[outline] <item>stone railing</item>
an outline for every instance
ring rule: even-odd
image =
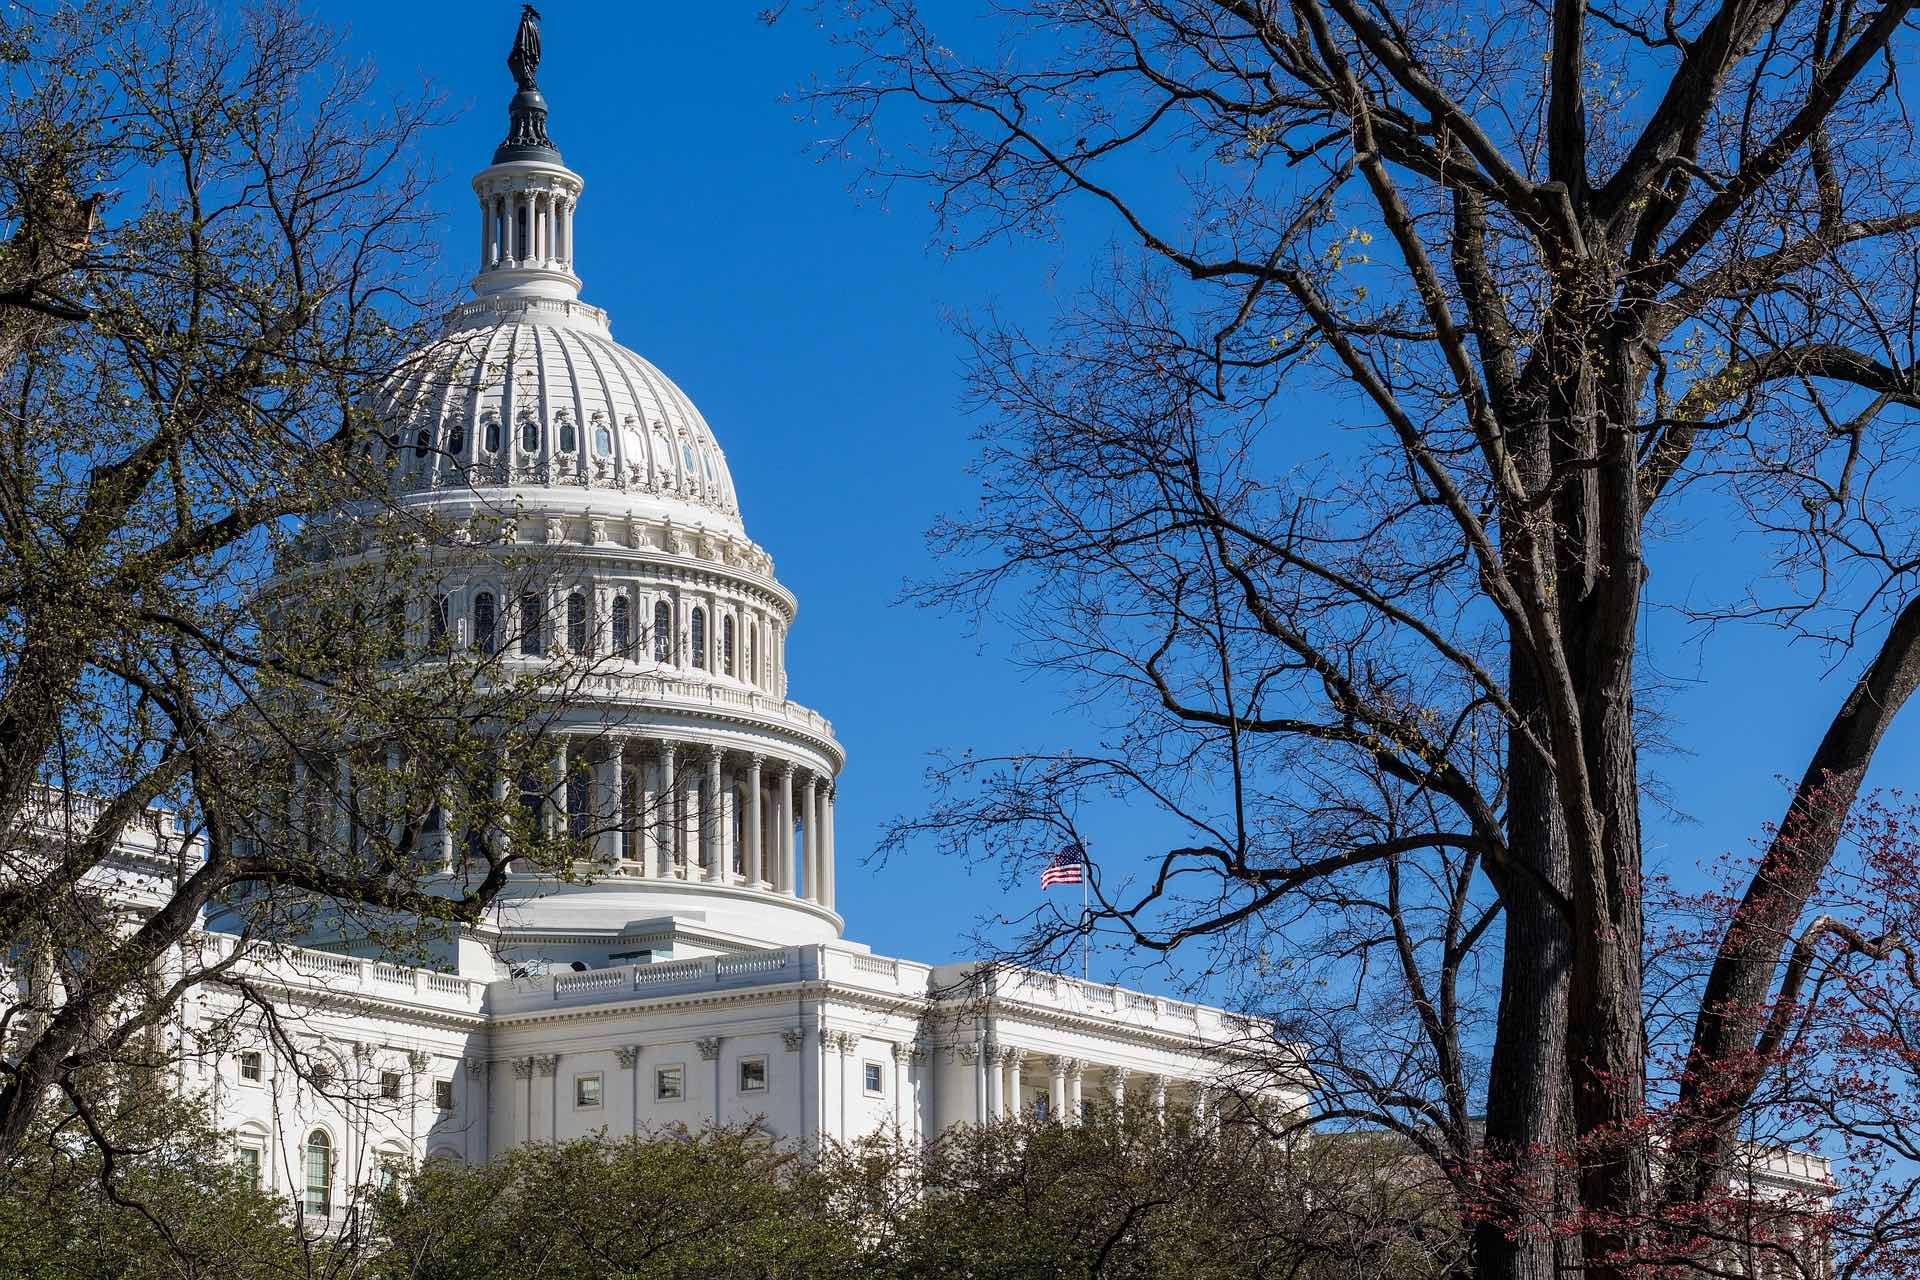
[[[955,982],[991,999],[1012,1001],[1064,1013],[1096,1017],[1129,1026],[1219,1041],[1265,1040],[1271,1033],[1264,1025],[1220,1009],[1042,971],[1006,968],[998,969],[955,966],[936,973],[936,983]]]
[[[294,989],[469,1014],[480,1012],[486,984],[457,975],[325,951],[257,941],[250,943],[234,971],[238,976],[273,982]],[[239,942],[233,935],[216,934],[205,936],[207,962],[229,958]]]
[[[927,996],[929,967],[827,945],[814,945],[749,951],[723,955],[625,965],[525,979],[497,981],[488,988],[488,1008],[502,1014],[568,1005],[655,998],[708,990],[822,980],[917,1000]]]
[[[782,697],[709,680],[679,678],[654,674],[625,674],[614,672],[593,672],[581,679],[581,692],[589,696],[672,704],[703,709],[739,712],[771,722],[786,724],[832,741],[832,723],[820,713]]]

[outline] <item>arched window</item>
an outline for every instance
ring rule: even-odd
[[[613,450],[613,440],[611,431],[604,422],[597,422],[594,427],[593,435],[594,449],[599,456],[611,457]]]
[[[731,614],[723,617],[721,627],[721,673],[727,676],[734,675],[735,634],[735,623]]]
[[[690,613],[690,661],[692,666],[703,669],[707,666],[705,652],[705,610],[696,606]]]
[[[475,596],[473,604],[473,646],[485,655],[492,656],[497,650],[495,598],[491,592],[483,591]]]
[[[558,424],[559,438],[559,448],[561,452],[570,453],[575,451],[577,441],[575,427],[569,416],[562,416]]]
[[[623,658],[629,656],[631,641],[631,608],[629,600],[623,595],[615,598],[611,607],[611,643],[615,655]]]
[[[428,614],[429,643],[436,648],[444,647],[448,638],[451,599],[448,595],[437,594],[430,603]]]
[[[588,612],[585,599],[581,593],[575,592],[568,596],[566,608],[567,642],[568,649],[574,654],[587,654],[591,648],[591,638],[588,622]]]
[[[453,459],[458,460],[465,448],[465,429],[464,422],[459,419],[451,419],[448,425],[446,451]]]
[[[537,593],[524,593],[519,599],[520,652],[525,655],[539,656],[545,651],[541,599]]]
[[[429,453],[431,435],[429,429],[421,428],[416,435],[413,449],[414,459],[416,463],[424,461]]]
[[[672,615],[670,605],[664,600],[656,603],[654,609],[654,637],[653,641],[654,659],[658,662],[665,663],[671,661],[672,653]]]
[[[539,452],[540,446],[540,427],[538,421],[530,415],[522,418],[521,429],[521,447],[523,451],[530,454]]]
[[[325,1216],[331,1213],[331,1188],[333,1169],[333,1151],[330,1138],[324,1131],[317,1129],[309,1133],[304,1150],[304,1191],[302,1209],[308,1215]]]
[[[483,448],[490,454],[497,454],[501,448],[501,427],[498,417],[489,412],[484,421],[483,428]]]

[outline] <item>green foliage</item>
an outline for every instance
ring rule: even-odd
[[[384,1251],[377,1273],[392,1280],[556,1280],[574,1277],[617,1277],[628,1280],[658,1277],[777,1278],[865,1273],[859,1235],[820,1207],[818,1172],[753,1129],[726,1128],[701,1133],[589,1139],[559,1145],[522,1147],[479,1170],[432,1163],[381,1202]]]
[[[133,1087],[117,1102],[93,1101],[84,1115],[75,1109],[37,1128],[0,1168],[0,1280],[131,1280],[141,1277],[257,1277],[305,1275],[307,1260],[282,1201],[257,1186],[233,1161],[232,1148],[197,1108]]]

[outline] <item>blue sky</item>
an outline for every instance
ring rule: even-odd
[[[1105,232],[1079,243],[1001,246],[949,259],[931,247],[932,220],[922,193],[900,189],[885,207],[857,198],[852,170],[812,154],[813,133],[781,97],[836,65],[836,54],[801,11],[770,27],[755,19],[761,4],[640,5],[547,0],[541,85],[550,102],[552,136],[587,184],[576,227],[586,299],[610,310],[616,338],[667,371],[701,408],[728,454],[750,533],[775,556],[779,575],[802,601],[789,652],[793,696],[831,717],[851,759],[840,789],[840,903],[851,935],[884,953],[947,960],[982,912],[1031,906],[1039,894],[922,853],[870,871],[858,865],[885,819],[923,803],[922,772],[933,749],[1037,747],[1084,730],[1067,720],[1060,691],[1014,667],[1001,637],[971,634],[961,620],[895,603],[904,581],[933,570],[921,535],[936,516],[969,504],[973,422],[961,414],[960,348],[943,317],[989,305],[1040,324],[1080,284]],[[1747,840],[1780,809],[1779,774],[1797,772],[1858,666],[1846,661],[1827,678],[1827,655],[1759,633],[1727,633],[1704,646],[1677,647],[1679,622],[1656,611],[1648,622],[1691,754],[1655,762],[1693,822],[1675,825],[1650,812],[1649,850],[1679,871]],[[464,273],[473,238],[466,181],[498,143],[512,86],[503,63],[519,5],[499,2],[333,0],[319,9],[398,87],[428,77],[463,114],[433,138],[451,265]],[[1707,529],[1657,555],[1654,591],[1667,600],[1717,588],[1765,552]],[[1874,780],[1897,787],[1920,760],[1920,718],[1911,711],[1883,748]]]

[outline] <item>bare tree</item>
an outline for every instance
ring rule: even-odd
[[[514,552],[510,513],[451,529],[406,506],[390,478],[402,451],[374,415],[375,391],[419,342],[440,298],[418,141],[440,112],[432,96],[386,101],[331,31],[278,2],[243,8],[175,0],[13,9],[0,31],[7,91],[0,140],[0,829],[0,934],[16,987],[0,1010],[0,1144],[21,1142],[50,1096],[87,1112],[89,1083],[193,1048],[168,1037],[172,1009],[196,983],[225,982],[271,1016],[275,1002],[241,977],[253,936],[297,934],[317,921],[402,951],[483,913],[515,862],[573,875],[583,833],[554,818],[569,784],[538,744],[589,672],[590,658],[507,667],[507,630],[472,651],[454,646],[434,582],[477,559],[536,582],[553,562]],[[128,834],[142,832],[183,857],[170,877],[127,866]],[[244,934],[240,947],[186,947],[213,911]],[[503,759],[539,762],[502,787]]]
[[[1035,916],[1021,949],[1047,956],[1085,930],[1115,929],[1150,954],[1209,945],[1320,1058],[1328,1113],[1393,1125],[1431,1151],[1477,1216],[1476,1274],[1539,1277],[1570,1265],[1600,1278],[1715,1261],[1709,1222],[1801,1069],[1809,976],[1897,962],[1903,938],[1819,917],[1821,900],[1869,860],[1846,828],[1876,746],[1920,679],[1912,431],[1916,272],[1914,138],[1902,101],[1909,3],[1473,6],[1321,0],[1017,0],[964,29],[938,30],[907,0],[835,6],[848,67],[810,98],[879,189],[924,183],[949,246],[1114,227],[1121,247],[1050,335],[989,319],[971,326],[975,403],[989,416],[979,511],[935,533],[961,566],[925,598],[997,610],[1111,725],[1099,750],[954,761],[939,805],[895,832],[1022,865],[1082,836],[1076,818],[1096,796],[1152,808],[1185,832],[1146,861],[1096,858],[1094,908],[1084,917]],[[1742,567],[1711,601],[1653,597],[1710,625],[1771,626],[1831,643],[1854,679],[1760,856],[1742,869],[1717,921],[1648,968],[1650,895],[1641,831],[1649,746],[1708,749],[1715,727],[1663,721],[1640,626],[1664,551],[1698,529],[1764,538],[1771,564]],[[1885,1164],[1848,1265],[1881,1266],[1907,1235],[1906,1184]],[[1823,1142],[1848,1131],[1844,1105],[1798,1137]],[[1343,430],[1300,412],[1305,391],[1319,391]],[[1891,1046],[1873,1062],[1911,1088],[1907,1059]]]

